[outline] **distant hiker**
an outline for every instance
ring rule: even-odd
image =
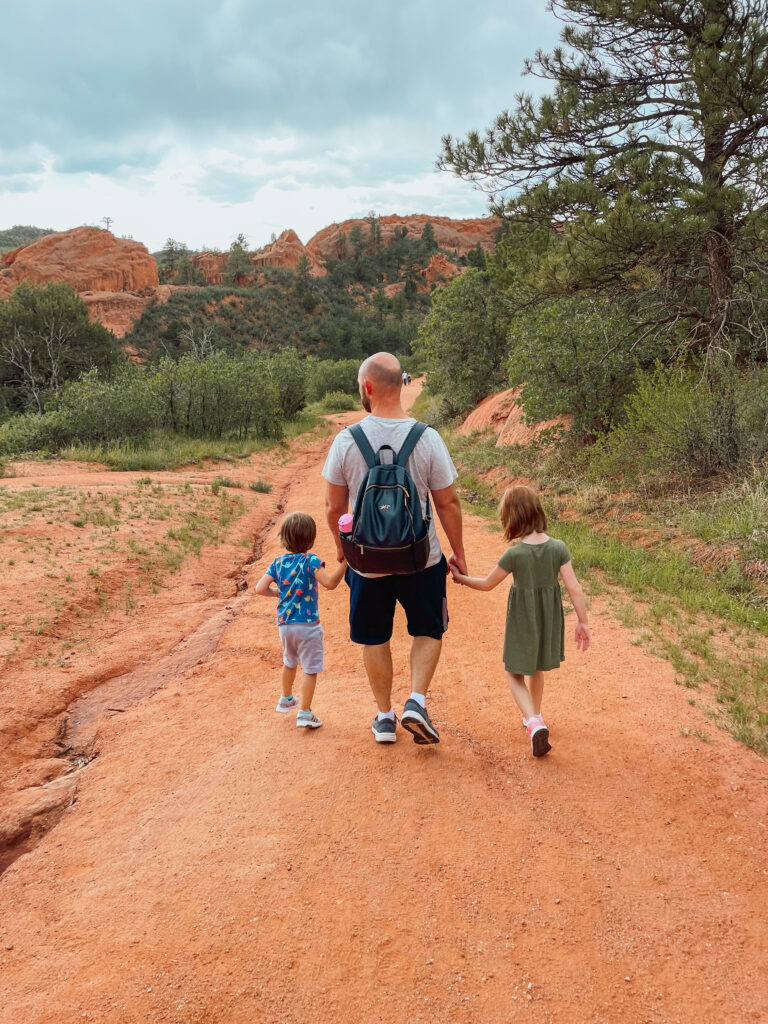
[[[322,472],[327,484],[326,505],[328,522],[336,542],[339,560],[348,552],[346,579],[350,592],[350,635],[353,642],[363,646],[363,661],[379,712],[371,726],[377,743],[395,743],[397,719],[392,707],[393,666],[390,645],[396,603],[403,607],[412,641],[410,663],[412,691],[401,716],[401,724],[412,734],[417,744],[439,743],[439,735],[426,710],[426,694],[440,658],[443,634],[447,628],[446,577],[448,570],[431,517],[429,495],[452,548],[451,561],[466,573],[462,534],[462,511],[454,485],[457,473],[440,434],[409,416],[401,406],[402,372],[396,356],[379,352],[361,364],[358,379],[363,407],[370,414],[355,426],[342,430],[334,440]],[[338,518],[348,512],[351,497],[355,507],[351,529],[342,536],[337,529]]]
[[[412,378],[410,373],[406,373],[406,384],[409,385],[412,383]]]
[[[564,657],[564,616],[558,576],[562,578],[578,618],[575,632],[576,648],[586,651],[590,645],[591,637],[583,591],[575,576],[566,544],[546,535],[546,517],[537,495],[526,486],[513,486],[506,490],[498,507],[505,539],[510,542],[519,538],[518,542],[504,552],[493,570],[484,578],[470,578],[452,564],[451,571],[456,582],[476,590],[491,591],[512,572],[514,581],[509,593],[503,655],[508,683],[513,697],[523,714],[523,723],[530,737],[533,755],[540,758],[550,750],[549,731],[541,714],[545,672],[558,668]]]
[[[402,379],[403,385],[407,385],[409,382],[408,375],[406,371],[402,371]]]
[[[310,709],[318,674],[324,668],[324,637],[318,609],[318,583],[329,590],[336,589],[346,569],[346,562],[329,571],[321,559],[309,551],[316,538],[316,524],[312,517],[302,512],[293,512],[286,516],[280,527],[280,540],[287,553],[274,559],[256,586],[255,594],[278,599],[277,622],[283,653],[282,692],[275,711],[286,713],[298,706],[296,727],[319,728],[323,723]],[[299,663],[303,672],[299,701],[293,694],[293,685]]]

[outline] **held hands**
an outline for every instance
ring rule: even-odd
[[[458,584],[463,585],[463,574],[459,570],[455,563],[449,561],[449,569],[454,583]]]
[[[454,578],[457,583],[455,569],[461,574],[468,575],[468,570],[465,557],[464,555],[453,552],[448,559],[448,566]]]
[[[589,626],[584,623],[577,623],[574,634],[576,645],[578,650],[587,651],[591,643],[591,632]]]

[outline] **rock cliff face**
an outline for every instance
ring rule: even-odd
[[[281,234],[278,239],[262,252],[250,255],[250,261],[256,266],[281,266],[295,269],[303,257],[307,258],[310,264],[310,276],[322,276],[326,274],[324,259],[320,258],[303,245],[295,231],[288,229]]]
[[[90,291],[80,293],[80,297],[88,306],[91,320],[100,322],[120,339],[132,329],[133,325],[140,317],[149,303],[154,299],[163,304],[168,301],[173,286],[161,285],[143,295],[126,292],[112,292]]]
[[[295,231],[287,229],[275,241],[260,252],[249,254],[249,260],[255,270],[265,267],[283,267],[295,269],[304,255],[309,259],[311,276],[317,277],[326,275],[324,261],[313,254],[304,246]],[[192,257],[192,262],[203,275],[209,284],[223,284],[228,253],[203,252]],[[254,278],[247,279],[242,283],[250,283]]]
[[[419,237],[427,221],[431,221],[436,241],[441,248],[457,251],[459,255],[465,255],[479,243],[486,249],[493,249],[502,223],[498,218],[457,219],[419,215],[404,216],[391,215],[378,218],[382,242],[386,247],[394,238],[395,229],[404,225],[408,230],[408,237]],[[348,236],[353,227],[359,226],[367,238],[370,228],[366,219],[353,219],[331,225],[317,233],[307,244],[306,248],[316,257],[323,260],[348,258],[352,251]]]
[[[524,423],[523,410],[518,402],[520,388],[504,391],[487,397],[468,416],[458,429],[458,433],[468,435],[476,431],[491,429],[497,434],[497,446],[521,444],[528,444],[546,429],[558,426],[568,430],[572,422],[572,417],[564,417],[533,423]]]
[[[426,268],[421,272],[428,286],[435,284],[446,283],[461,274],[465,268],[461,268],[448,260],[441,254],[434,254]]]
[[[79,292],[128,292],[137,293],[156,288],[158,284],[157,264],[144,245],[134,241],[115,238],[110,232],[94,228],[80,227],[70,231],[54,233],[4,254],[0,258],[0,295],[9,294],[24,280],[37,285],[63,280]]]

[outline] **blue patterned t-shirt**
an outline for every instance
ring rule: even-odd
[[[273,560],[266,573],[276,581],[279,594],[277,613],[277,625],[298,624],[315,624],[319,622],[318,596],[318,585],[315,579],[316,570],[326,564],[318,556],[311,553],[293,553],[289,552]]]

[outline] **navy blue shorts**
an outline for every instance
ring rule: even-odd
[[[441,639],[448,626],[446,590],[447,563],[444,555],[438,563],[417,573],[370,578],[364,578],[347,567],[345,578],[350,590],[350,637],[353,642],[363,645],[377,645],[385,643],[391,639],[396,603],[400,603],[406,613],[408,633],[412,636],[424,636]]]

